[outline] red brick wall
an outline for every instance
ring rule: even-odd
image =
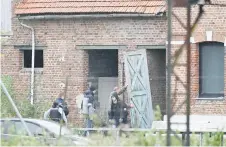
[[[205,13],[196,27],[192,37],[194,37],[195,43],[191,44],[191,69],[190,73],[191,77],[191,114],[221,114],[226,115],[226,99],[222,100],[197,100],[199,92],[199,55],[198,46],[200,42],[206,41],[206,35],[205,31],[212,30],[213,32],[213,41],[223,42],[224,43],[226,35],[226,11],[224,7],[214,6],[205,6],[204,9]],[[172,77],[172,91],[174,94],[176,90],[178,94],[177,96],[173,95],[173,105],[174,103],[173,109],[176,110],[185,98],[185,91],[180,81],[177,85],[177,88],[175,88],[175,74]],[[173,41],[183,41],[184,39],[185,31],[179,24],[173,16]],[[174,70],[176,74],[180,77],[186,85],[186,74],[187,72],[186,67],[180,66],[176,66]],[[183,8],[174,8],[174,13],[177,14],[183,21],[186,25],[186,10]],[[186,52],[185,47],[183,52],[179,58],[178,63],[186,63]],[[198,6],[192,6],[192,21],[197,16]],[[174,55],[175,51],[179,49],[180,45],[172,45],[172,55]],[[185,107],[182,107],[178,113],[185,113]],[[226,63],[225,65],[225,78],[226,76]],[[226,93],[226,85],[225,87],[225,95]]]
[[[46,45],[44,52],[44,67],[42,72],[36,74],[35,97],[35,101],[50,101],[56,98],[61,90],[59,84],[65,81],[65,77],[68,73],[68,69],[71,68],[68,90],[68,98],[71,110],[70,119],[74,121],[79,118],[75,107],[75,97],[79,94],[84,91],[87,85],[88,67],[88,55],[86,51],[76,49],[76,45],[125,45],[129,48],[126,50],[119,50],[119,84],[122,85],[122,71],[123,54],[127,51],[136,50],[136,45],[161,45],[165,44],[166,36],[166,18],[154,17],[156,18],[118,18],[92,19],[48,20],[40,20],[24,21],[24,23],[34,27],[35,29],[36,45]],[[13,22],[13,35],[6,44],[2,46],[2,54],[4,54],[1,60],[2,75],[11,75],[14,79],[14,87],[16,91],[16,97],[20,98],[24,98],[29,95],[30,83],[30,73],[23,70],[22,66],[23,60],[22,61],[23,54],[16,48],[11,45],[22,45],[31,44],[31,31],[25,28],[20,25],[18,20],[14,15]],[[191,76],[192,104],[191,109],[192,113],[201,114],[225,114],[226,106],[226,100],[220,101],[197,100],[199,86],[198,82],[199,76],[198,51],[197,44],[192,44],[192,49],[191,68],[192,66]],[[226,26],[225,9],[214,6],[208,6],[204,8],[206,12],[196,28],[195,32],[192,35],[197,43],[205,40],[205,29],[213,29],[213,40],[216,41],[224,42],[226,34]],[[173,40],[183,40],[185,32],[176,21],[174,17],[173,22]],[[177,66],[175,71],[184,82],[186,81],[186,68]],[[174,99],[174,106],[174,111],[184,99],[185,95],[177,95]],[[176,9],[173,11],[185,21],[186,11],[182,9]],[[185,93],[182,84],[177,83],[177,93]],[[179,63],[186,63],[186,55],[184,52],[179,60]],[[172,76],[172,92],[175,93],[175,76]],[[192,19],[197,13],[197,7],[193,8]],[[173,45],[172,54],[178,49],[179,45]],[[58,61],[63,55],[65,58],[65,62]],[[183,113],[185,109],[183,108],[178,112]],[[160,100],[152,102],[156,105]],[[162,101],[166,101],[163,96]]]
[[[136,45],[162,45],[165,43],[166,31],[166,19],[163,17],[155,17],[151,18],[125,18],[79,19],[49,20],[39,20],[23,21],[26,24],[35,28],[35,37],[36,45],[42,45],[46,46],[44,49],[44,67],[42,73],[36,73],[35,94],[35,101],[50,101],[56,98],[61,90],[59,84],[65,81],[66,75],[71,74],[68,86],[68,96],[69,106],[71,110],[70,119],[74,121],[79,118],[77,113],[75,97],[84,91],[87,85],[88,69],[88,56],[87,52],[76,48],[76,45],[126,45],[129,50],[119,50],[119,82],[121,85],[122,67],[122,62],[123,52],[130,50],[136,50]],[[16,93],[16,97],[23,98],[29,96],[30,82],[30,72],[25,72],[22,67],[22,52],[13,46],[11,45],[24,45],[31,44],[31,31],[28,29],[21,26],[18,19],[14,15],[13,22],[13,37],[8,41],[8,45],[4,45],[1,52],[6,55],[2,60],[2,75],[11,75],[14,79],[14,86]],[[64,55],[65,63],[58,60]],[[69,67],[71,71],[69,74]]]

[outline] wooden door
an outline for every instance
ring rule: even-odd
[[[151,128],[151,125],[154,118],[154,116],[152,104],[151,92],[149,80],[149,74],[148,70],[147,59],[146,50],[137,50],[139,51],[127,52],[125,55],[125,72],[126,80],[128,84],[128,95],[131,102],[134,106],[134,107],[131,111],[131,119],[132,127],[137,128]]]

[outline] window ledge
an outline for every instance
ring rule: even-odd
[[[212,98],[195,98],[195,100],[220,100],[218,101],[224,100],[224,97],[214,97]]]
[[[11,31],[7,32],[3,32],[1,35],[2,38],[7,38],[13,36],[13,32]]]
[[[35,68],[34,71],[35,74],[43,74],[43,68]],[[20,70],[20,73],[31,73],[31,68],[22,68],[24,69]]]

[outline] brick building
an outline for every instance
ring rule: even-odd
[[[190,73],[191,77],[191,114],[221,114],[225,115],[226,109],[226,102],[225,98],[226,86],[226,71],[225,59],[226,39],[226,15],[225,6],[226,2],[223,0],[212,0],[212,5],[206,5],[203,7],[204,13],[191,36],[191,69]],[[182,55],[179,58],[178,63],[180,66],[176,66],[174,70],[175,72],[172,77],[172,94],[178,93],[176,99],[173,103],[174,105],[174,111],[183,102],[185,90],[180,82],[177,82],[177,87],[175,91],[175,74],[184,82],[186,82],[186,66],[181,65],[186,64],[187,57],[186,56],[186,51],[183,51]],[[172,29],[173,36],[172,39],[172,56],[179,48],[185,39],[186,32],[175,18],[173,16]],[[174,8],[173,12],[180,18],[181,18],[183,23],[186,25],[186,8]],[[192,22],[193,23],[198,14],[199,8],[198,4],[197,5],[192,6],[191,14]],[[182,107],[179,112],[182,113],[186,111],[185,107]]]
[[[165,68],[166,62],[166,45],[167,27],[166,6],[165,1],[160,1],[140,0],[136,1],[130,0],[108,0],[104,1],[98,0],[92,1],[75,1],[53,0],[49,1],[43,0],[18,0],[13,2],[12,25],[12,30],[13,34],[2,46],[2,54],[5,54],[1,59],[2,75],[9,75],[13,77],[14,81],[14,87],[17,93],[16,97],[21,98],[25,98],[29,96],[30,87],[31,67],[32,31],[21,24],[25,24],[34,28],[36,56],[35,65],[34,102],[44,101],[50,101],[56,98],[61,90],[62,83],[65,83],[66,76],[70,74],[68,85],[68,101],[71,111],[70,118],[72,122],[78,118],[75,97],[86,89],[88,81],[94,83],[98,90],[97,97],[101,107],[106,107],[106,97],[109,91],[117,84],[122,86],[125,80],[124,76],[124,54],[128,52],[142,49],[146,49],[152,100],[153,106],[160,105],[163,114],[165,114],[166,72]],[[223,82],[223,91],[217,95],[212,95],[214,99],[209,100],[203,99],[198,99],[200,90],[199,77],[204,75],[199,72],[200,63],[204,66],[207,59],[203,57],[203,62],[199,63],[200,56],[199,51],[199,47],[204,48],[208,45],[213,45],[220,48],[219,50],[225,49],[224,44],[226,33],[225,20],[226,22],[226,12],[223,7],[217,6],[205,6],[206,12],[192,35],[195,43],[192,43],[192,69],[191,73],[192,77],[192,113],[205,114],[225,114],[226,108],[226,101],[223,94],[226,92],[225,85]],[[173,17],[173,53],[177,49],[184,37],[184,31]],[[213,32],[212,41],[222,42],[218,44],[202,43],[206,41],[206,33],[209,29]],[[185,67],[176,67],[175,71],[184,81],[186,78],[186,71]],[[180,8],[174,8],[175,13],[182,18],[185,18],[185,10]],[[176,108],[184,98],[182,94],[176,97],[174,108]],[[226,68],[225,63],[219,63],[221,68],[213,69],[214,70],[219,70],[220,77]],[[186,63],[186,55],[183,54],[179,59],[179,63]],[[185,93],[179,82],[177,89],[178,93]],[[220,62],[225,61],[219,57],[224,52],[215,53]],[[172,76],[172,87],[175,87],[175,83],[174,76]],[[215,90],[222,89],[222,76],[221,79],[220,87]],[[196,5],[192,10],[196,15]],[[211,51],[202,54],[209,54]],[[217,87],[220,84],[215,83]],[[210,98],[210,95],[204,98]],[[201,70],[209,70],[205,68]],[[171,92],[175,92],[174,88]]]

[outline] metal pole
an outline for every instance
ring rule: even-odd
[[[116,130],[116,145],[119,146],[120,146],[120,130]]]
[[[29,136],[33,136],[32,135],[27,126],[21,115],[18,110],[15,104],[7,90],[3,82],[0,80],[1,86],[4,92],[12,105],[17,115],[21,121],[27,132]]]
[[[168,17],[167,15],[168,21],[168,32],[167,36],[168,40],[167,49],[167,60],[168,58],[167,63],[167,91],[166,100],[167,116],[167,141],[166,145],[169,146],[171,145],[170,135],[171,133],[171,127],[170,129],[171,125],[170,121],[171,115],[171,69],[172,71],[171,66],[171,40],[172,28],[171,23],[172,17],[171,19],[172,13],[172,0],[168,0]]]
[[[187,47],[187,93],[186,104],[187,102],[186,109],[186,120],[187,118],[186,125],[186,131],[187,137],[185,146],[190,146],[190,73],[191,69],[190,62],[191,57],[190,44],[191,28],[190,24],[191,22],[191,6],[189,2],[188,1],[187,10],[187,38],[188,38],[186,43]]]
[[[21,25],[27,28],[31,29],[32,33],[32,61],[31,65],[32,63],[31,70],[31,87],[30,91],[31,89],[30,94],[30,102],[33,106],[34,100],[33,101],[34,97],[33,99],[34,96],[34,71],[35,57],[35,35],[34,28],[32,28],[32,27],[25,24],[21,22],[20,23]]]
[[[35,58],[35,37],[34,30],[32,27],[31,31],[32,29],[32,66],[31,81],[31,103],[33,106],[34,100],[34,72]]]

